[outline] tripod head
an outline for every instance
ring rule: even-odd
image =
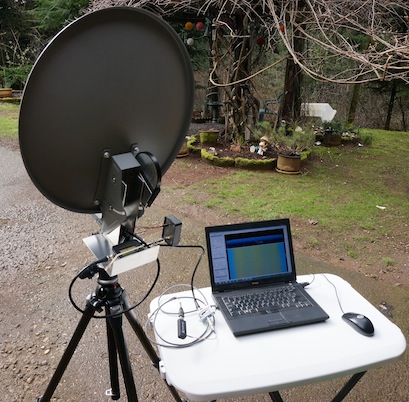
[[[97,311],[102,312],[102,306],[106,305],[108,300],[115,300],[119,299],[122,293],[122,289],[118,282],[118,276],[110,276],[102,266],[100,265],[102,262],[97,261],[82,270],[78,275],[81,280],[86,278],[91,279],[98,273],[98,285],[96,290],[89,298],[89,302]]]

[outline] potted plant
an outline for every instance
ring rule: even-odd
[[[13,95],[12,89],[7,87],[0,87],[0,98],[11,98]]]
[[[313,146],[315,140],[315,136],[312,130],[308,129],[304,129],[297,125],[281,125],[277,130],[273,130],[268,122],[261,122],[258,129],[258,135],[263,134],[263,138],[268,135],[270,145],[277,153],[277,166],[276,170],[283,173],[292,174],[296,174],[300,173],[302,154]]]
[[[324,145],[329,146],[337,146],[341,145],[342,141],[343,124],[340,120],[335,120],[330,122],[327,121],[323,122],[323,141]]]
[[[178,153],[177,157],[179,158],[184,157],[189,155],[188,142],[189,138],[190,137],[186,136]]]
[[[11,98],[12,96],[12,89],[10,84],[9,83],[9,75],[7,70],[4,66],[2,70],[0,73],[0,98]]]

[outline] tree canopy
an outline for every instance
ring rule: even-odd
[[[202,16],[213,16],[213,23],[224,27],[227,33],[233,37],[237,34],[234,26],[229,25],[226,18],[239,14],[247,16],[250,22],[262,32],[266,46],[274,50],[279,42],[285,46],[290,56],[303,72],[315,79],[341,83],[363,82],[383,80],[399,79],[409,82],[409,4],[407,0],[236,0],[192,0],[95,0],[91,2],[91,10],[114,5],[125,5],[146,8],[165,16],[180,14]],[[333,68],[334,64],[342,65],[343,60],[352,61],[339,70]],[[297,47],[297,39],[305,39],[306,45],[301,48]]]
[[[208,104],[217,104],[217,98],[222,89],[225,116],[235,138],[247,138],[257,120],[260,102],[254,95],[254,77],[281,62],[286,63],[281,116],[286,120],[298,120],[301,113],[302,79],[305,74],[315,80],[339,84],[398,81],[409,83],[409,3],[405,0],[201,0],[92,0],[90,11],[111,6],[133,6],[147,9],[168,19],[184,19],[188,21],[205,21],[210,50],[211,63],[209,76],[211,100]],[[262,61],[261,52],[270,55]]]
[[[62,28],[81,14],[88,5],[90,0],[0,0],[0,85],[10,86],[15,89],[23,89],[27,76],[40,52],[49,40]]]

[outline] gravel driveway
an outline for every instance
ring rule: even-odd
[[[0,268],[2,275],[0,302],[1,402],[34,401],[45,389],[80,317],[68,300],[67,289],[77,270],[94,260],[81,240],[99,229],[91,216],[72,213],[56,206],[41,195],[31,182],[24,168],[18,151],[0,147]],[[109,385],[105,324],[102,320],[92,320],[55,394],[55,401],[99,402],[112,400],[104,395]],[[368,373],[349,396],[347,401],[409,401],[407,358],[400,362]],[[173,213],[183,221],[182,244],[204,244],[204,225],[220,218],[198,213],[193,214],[178,203],[177,191],[164,191],[138,223],[142,226],[161,225],[166,214]],[[127,323],[124,327],[140,401],[172,401],[171,396]],[[163,248],[160,253],[162,269],[159,281],[149,299],[135,310],[137,317],[144,324],[150,300],[175,283],[188,283],[197,258],[197,252],[181,249]],[[403,293],[396,301],[398,293],[383,289],[381,284],[363,282],[359,274],[345,273],[344,278],[358,284],[376,303],[379,294],[395,305],[401,303],[394,316],[398,324],[408,331],[407,321],[408,299]],[[140,299],[146,292],[156,273],[154,266],[149,265],[140,269],[128,272],[121,277],[121,285],[126,288],[132,303]],[[283,392],[286,401],[327,401],[341,383],[337,380]],[[300,255],[297,259],[304,272],[338,272],[321,262]],[[82,281],[74,288],[74,296],[79,305],[83,306],[85,297],[95,289],[96,279]],[[200,287],[208,285],[206,264],[202,262],[195,284]],[[160,237],[160,232],[143,229],[141,233],[147,239]],[[269,401],[268,396],[260,395],[252,398],[239,398],[234,401]],[[127,400],[122,386],[123,400]]]

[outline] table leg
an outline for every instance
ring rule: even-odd
[[[345,398],[366,372],[362,372],[360,373],[354,374],[332,400],[332,402],[340,402]],[[274,391],[269,393],[270,397],[273,402],[283,402],[283,400],[279,392],[278,391]]]
[[[338,393],[331,402],[341,402],[348,394],[363,376],[366,372],[365,371],[363,372],[357,373],[353,375],[350,379]]]
[[[283,402],[283,400],[279,392],[278,391],[274,391],[269,393],[270,397],[273,402]]]

